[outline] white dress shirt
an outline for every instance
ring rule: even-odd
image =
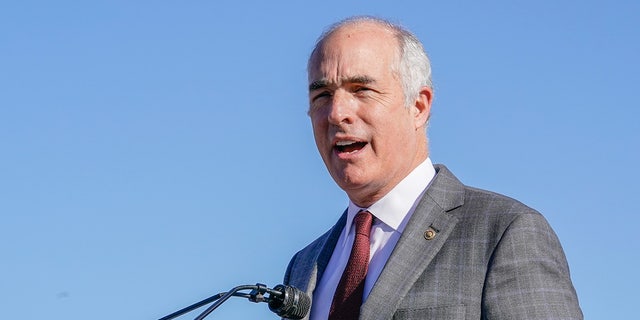
[[[407,222],[413,213],[419,199],[435,175],[435,170],[429,157],[427,158],[385,196],[367,208],[360,208],[350,201],[347,213],[347,220],[323,275],[315,289],[310,318],[312,320],[327,319],[332,302],[333,296],[349,258],[354,239],[355,228],[352,227],[354,217],[360,210],[368,210],[374,217],[370,237],[370,254],[368,270],[365,282],[363,301],[365,301],[388,259],[405,227]]]

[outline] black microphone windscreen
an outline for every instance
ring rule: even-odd
[[[282,285],[276,285],[273,290],[283,293],[278,298],[271,298],[268,304],[271,311],[277,314],[278,316],[289,319],[303,319],[309,311],[311,306],[311,299],[306,293],[294,287]]]

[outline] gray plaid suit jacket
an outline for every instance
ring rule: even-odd
[[[421,200],[366,301],[361,306],[361,319],[583,319],[565,256],[557,237],[542,215],[517,201],[498,194],[465,186],[443,165],[436,165],[436,175]],[[284,283],[299,288],[312,296],[316,284],[322,276],[346,220],[346,211],[336,224],[325,234],[294,255],[286,271]],[[434,237],[424,236],[428,229],[437,231]]]

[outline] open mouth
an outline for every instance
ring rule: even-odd
[[[367,142],[349,141],[341,141],[337,142],[334,148],[340,153],[350,153],[355,152],[360,150],[366,146]]]

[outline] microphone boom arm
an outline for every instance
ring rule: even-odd
[[[310,299],[302,292],[292,287],[279,285],[272,289],[263,284],[258,283],[255,285],[243,285],[235,287],[227,292],[220,293],[186,307],[159,319],[160,320],[169,320],[177,317],[208,304],[214,302],[214,303],[201,313],[195,320],[202,320],[232,296],[243,297],[255,303],[264,302],[268,303],[271,310],[281,316],[290,316],[294,319],[300,319],[306,315],[310,306]],[[251,290],[251,293],[241,293],[242,290]]]
[[[213,304],[205,310],[197,317],[193,320],[202,320],[223,303],[231,297],[237,295],[237,292],[241,290],[247,290],[252,289],[251,293],[249,296],[249,300],[256,303],[264,301],[268,302],[268,298],[263,298],[263,294],[266,293],[268,288],[263,284],[258,283],[255,285],[244,285],[235,287],[228,291]],[[240,295],[245,297],[245,294]]]

